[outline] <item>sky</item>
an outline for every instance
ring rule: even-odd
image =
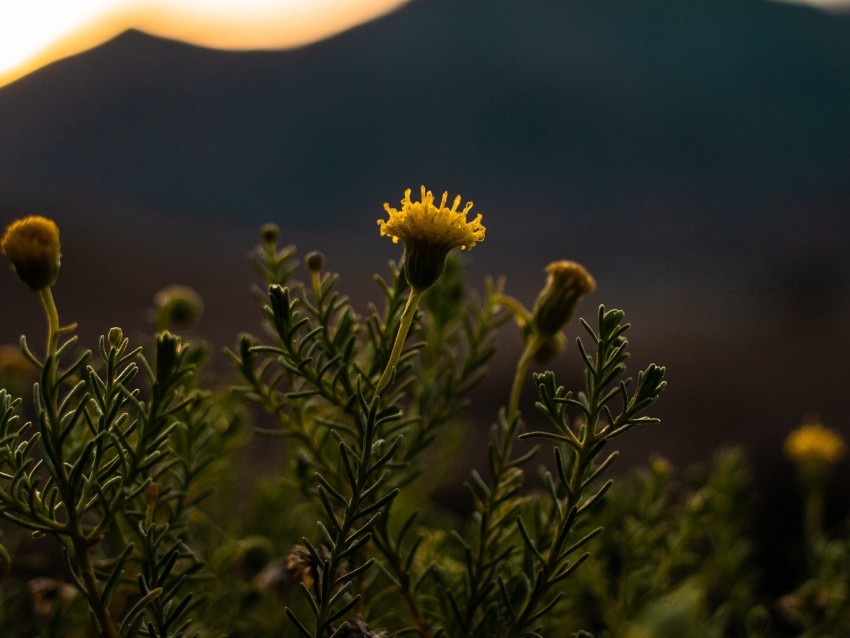
[[[0,87],[54,61],[80,52],[100,44],[131,27],[151,34],[213,48],[236,49],[278,49],[299,46],[330,36],[391,11],[410,0],[4,0],[0,8]],[[850,7],[850,0],[798,0],[804,3],[831,9]]]
[[[306,44],[335,34],[386,13],[403,4],[407,0],[4,0],[0,5],[0,87],[51,62],[96,46],[132,27],[156,35],[214,48],[237,49],[282,49]]]

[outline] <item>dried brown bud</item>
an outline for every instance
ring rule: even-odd
[[[287,556],[286,563],[286,567],[290,574],[294,582],[302,583],[311,590],[318,579],[318,570],[312,555],[303,545],[297,545],[292,548]]]

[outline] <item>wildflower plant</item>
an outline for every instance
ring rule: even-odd
[[[102,637],[183,635],[195,600],[190,581],[201,564],[187,542],[188,514],[201,496],[197,479],[216,458],[204,450],[222,419],[229,419],[227,410],[213,410],[214,403],[196,384],[196,370],[204,354],[165,331],[157,335],[150,356],[140,346],[132,347],[119,327],[100,338],[96,352],[76,351],[75,325],[61,326],[51,289],[58,275],[59,243],[55,223],[32,216],[9,226],[2,247],[22,280],[40,294],[48,325],[44,355],[36,355],[22,336],[20,350],[40,375],[33,388],[34,421],[21,422],[21,400],[0,389],[0,516],[37,536],[48,536],[58,541],[67,579],[85,602],[92,631]]]
[[[633,394],[623,376],[627,354],[622,312],[600,309],[598,333],[585,323],[596,353],[581,352],[588,369],[586,391],[574,395],[557,386],[551,373],[536,377],[541,409],[557,430],[525,434],[555,441],[555,473],[548,476],[546,495],[525,494],[522,467],[535,453],[512,454],[521,421],[516,404],[499,418],[491,436],[488,478],[474,472],[470,484],[475,506],[474,528],[431,540],[457,562],[430,561],[415,509],[396,519],[395,501],[421,471],[425,452],[464,408],[463,394],[475,384],[493,350],[489,338],[510,316],[499,310],[507,296],[493,283],[485,301],[446,294],[420,304],[432,288],[463,289],[455,277],[440,281],[452,248],[470,249],[485,238],[481,214],[469,221],[470,203],[461,209],[459,196],[450,209],[446,193],[439,204],[424,186],[418,203],[406,191],[401,210],[385,205],[389,220],[379,220],[381,233],[405,244],[400,267],[392,267],[390,280],[377,279],[384,298],[383,309],[373,306],[364,321],[336,291],[337,277],[311,265],[310,286],[288,280],[295,270],[285,265],[293,255],[270,244],[255,257],[259,273],[286,273],[286,278],[271,277],[265,313],[274,338],[271,345],[245,335],[231,356],[246,380],[245,396],[263,405],[278,423],[278,433],[293,442],[301,489],[322,517],[316,535],[302,537],[290,556],[309,556],[312,570],[297,569],[309,610],[306,615],[286,610],[301,636],[323,636],[341,632],[346,618],[370,616],[371,600],[398,600],[378,619],[422,636],[453,635],[509,636],[534,635],[540,620],[561,598],[556,588],[584,559],[580,550],[599,530],[582,530],[586,517],[610,485],[595,483],[615,457],[597,458],[607,440],[651,419],[640,415],[664,390],[664,369],[652,365],[640,375]],[[557,265],[542,304],[548,310],[545,338],[552,338],[567,321],[579,299],[593,288],[593,281],[580,266],[579,284],[557,285],[563,264]],[[541,346],[537,338],[516,375],[524,378],[531,357]],[[546,513],[532,525],[523,518],[537,509]]]
[[[664,367],[652,364],[630,375],[625,312],[600,305],[590,319],[569,323],[597,283],[582,265],[567,260],[550,263],[543,288],[530,308],[507,292],[504,279],[487,281],[482,295],[470,290],[459,254],[485,241],[484,217],[459,197],[437,199],[423,186],[418,202],[406,190],[399,209],[387,204],[378,232],[404,245],[400,260],[375,279],[378,301],[359,311],[342,292],[345,282],[333,269],[333,257],[283,244],[278,226],[265,225],[250,260],[263,283],[256,290],[264,322],[258,336],[243,334],[226,354],[237,381],[225,384],[205,372],[206,346],[170,332],[194,324],[204,304],[195,291],[170,286],[155,297],[155,336],[136,345],[116,326],[91,351],[78,345],[74,325],[63,326],[51,292],[59,273],[58,227],[48,219],[31,217],[9,226],[2,248],[23,281],[40,295],[48,330],[43,352],[22,337],[19,351],[35,375],[30,406],[8,388],[0,390],[0,573],[0,627],[10,636],[300,636],[312,638],[383,636],[456,637],[766,635],[771,606],[757,600],[745,519],[750,483],[742,454],[722,453],[698,481],[680,481],[670,464],[660,460],[616,483],[608,474],[618,455],[611,447],[635,427],[658,427],[650,412],[666,386]],[[823,587],[839,581],[848,543],[818,534],[809,580],[783,608],[805,632],[843,631],[846,619],[839,594],[815,608]],[[496,333],[514,320],[523,346],[514,374],[486,436],[476,432],[470,392],[480,382],[495,351]],[[255,433],[280,452],[279,471],[250,485],[237,454],[246,437],[241,421],[251,414]],[[25,576],[17,556],[28,543],[21,530],[58,549],[59,561],[38,578]],[[809,440],[787,447],[796,464],[830,466],[841,454]],[[583,373],[580,388],[565,388],[550,370],[530,371],[564,355]],[[451,509],[441,501],[462,471],[467,500]],[[530,374],[536,394],[534,411],[523,409],[522,390]],[[477,447],[482,448],[483,467],[472,467]]]

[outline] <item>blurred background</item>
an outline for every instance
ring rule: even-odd
[[[249,287],[257,280],[246,260],[261,223],[273,220],[302,253],[319,248],[359,310],[379,294],[370,277],[401,254],[375,226],[385,201],[397,206],[405,188],[458,192],[484,214],[488,239],[468,255],[470,277],[478,289],[487,274],[507,276],[507,291],[530,305],[543,283],[545,264],[556,259],[580,260],[596,278],[599,290],[580,305],[581,314],[592,318],[599,303],[622,308],[632,323],[633,369],[652,361],[668,366],[669,386],[655,412],[664,422],[622,438],[620,471],[658,453],[681,465],[707,460],[720,445],[743,443],[754,461],[764,526],[799,525],[791,467],[782,456],[783,437],[810,413],[849,437],[850,213],[850,14],[818,7],[754,0],[525,0],[416,0],[409,2],[313,2],[268,2],[256,18],[222,13],[225,3],[191,1],[116,12],[107,7],[2,71],[0,93],[0,223],[28,214],[50,215],[62,228],[63,266],[55,292],[63,322],[77,321],[85,345],[117,323],[130,335],[153,332],[145,314],[157,290],[171,283],[189,284],[203,296],[207,311],[197,331],[220,351],[242,331],[259,332],[260,316]],[[23,332],[40,348],[44,329],[38,301],[4,265],[0,270],[0,343],[14,343]],[[506,326],[475,421],[483,431],[506,399],[520,338]],[[3,28],[27,42],[27,29],[22,2],[4,3]],[[577,384],[581,370],[574,346],[552,366],[563,383]],[[847,499],[832,498],[827,515],[833,523],[847,517]],[[835,495],[846,494],[850,481],[847,461],[839,469]],[[243,30],[267,39],[228,39]],[[534,419],[529,383],[525,414]],[[43,2],[41,18],[57,18]]]

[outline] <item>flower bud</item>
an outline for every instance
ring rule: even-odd
[[[325,258],[324,254],[318,251],[311,251],[306,255],[305,260],[306,265],[309,270],[314,273],[319,273],[323,270],[325,263]]]
[[[60,266],[60,244],[58,227],[52,220],[39,216],[30,216],[14,222],[7,228],[0,245],[3,252],[11,262],[19,278],[33,290],[41,290],[54,284],[57,278]]]
[[[176,326],[190,326],[199,322],[203,314],[204,306],[202,298],[194,289],[183,285],[171,285],[159,291],[154,297],[155,317],[156,325],[160,330]]]
[[[272,223],[266,223],[260,227],[260,233],[262,241],[267,244],[273,245],[278,241],[280,234],[280,229],[276,224]]]
[[[563,260],[549,264],[546,269],[548,276],[546,284],[538,296],[534,306],[533,317],[534,326],[540,335],[546,337],[554,335],[561,330],[572,317],[579,301],[585,296],[595,290],[596,285],[594,280],[584,267],[575,262]]]
[[[107,334],[107,339],[109,343],[113,348],[118,348],[123,341],[124,337],[123,330],[119,327],[111,327]]]

